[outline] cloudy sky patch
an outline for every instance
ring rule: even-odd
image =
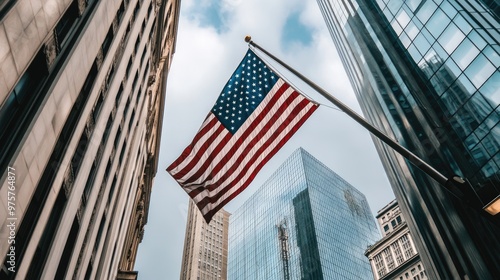
[[[176,49],[168,79],[166,102],[159,160],[159,169],[156,174],[144,239],[140,245],[135,268],[141,280],[179,279],[187,214],[188,196],[164,169],[175,160],[190,142],[215,102],[222,89],[248,49],[248,45],[244,41],[245,35],[251,35],[254,41],[281,59],[355,110],[361,112],[318,7],[316,1],[284,0],[255,0],[251,1],[235,0],[212,1],[208,0],[182,0]],[[369,133],[345,114],[329,105],[328,101],[267,57],[261,56],[283,76],[306,95],[323,104],[291,139],[264,167],[249,187],[225,207],[230,213],[241,206],[297,148],[302,147],[366,195],[373,214],[394,198]]]

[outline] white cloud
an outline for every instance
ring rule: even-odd
[[[202,26],[200,19],[191,14],[207,1],[182,0],[181,15],[177,44],[167,88],[167,99],[158,173],[155,182],[144,240],[140,247],[136,265],[141,280],[179,278],[186,220],[185,209],[188,197],[164,170],[182,151],[190,142],[228,79],[246,52],[247,46],[243,39],[245,35],[251,35],[255,41],[354,109],[360,111],[352,90],[318,7],[315,1],[283,0],[270,1],[266,0],[245,1],[241,0],[221,0],[220,5],[226,27],[219,32],[214,26]],[[275,157],[266,165],[249,188],[227,206],[228,210],[233,211],[253,193],[291,153],[301,146],[365,194],[374,213],[394,198],[368,132],[345,114],[322,105],[317,111]],[[295,45],[285,51],[280,41],[282,28],[289,14],[300,10],[300,20],[312,30],[312,43],[305,45]],[[279,70],[308,95],[322,103],[328,103],[325,99],[285,71]]]

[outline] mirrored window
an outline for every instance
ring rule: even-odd
[[[396,19],[403,28],[405,28],[408,24],[410,22],[410,18],[404,9],[401,9],[396,16]]]
[[[465,37],[465,35],[459,30],[455,24],[451,23],[445,30],[441,35],[438,40],[438,41],[448,54],[451,54],[457,47]]]
[[[481,93],[491,105],[495,108],[500,105],[500,72],[498,69],[485,84],[479,90]]]
[[[427,40],[423,35],[421,32],[415,39],[414,42],[415,45],[420,52],[421,53],[427,53],[431,46],[429,42]],[[420,58],[417,60],[416,60],[417,62]]]
[[[403,1],[397,0],[390,0],[387,6],[392,14],[395,15],[401,7],[403,3]]]
[[[477,88],[481,87],[484,82],[495,72],[495,68],[489,60],[482,54],[481,54],[474,59],[474,60],[465,71],[466,74],[472,82]]]
[[[420,28],[417,28],[416,24],[412,21],[406,26],[405,30],[408,35],[408,37],[412,40],[418,35]]]
[[[500,50],[500,46],[497,45],[497,50],[493,49],[493,47],[491,46],[487,46],[483,51],[484,55],[496,66],[500,66],[500,56],[499,54]],[[472,41],[475,43],[476,43],[476,41]]]
[[[417,16],[423,24],[426,24],[427,22],[434,12],[436,10],[437,6],[433,1],[426,1],[417,13]]]
[[[467,37],[472,41],[477,48],[481,50],[485,47],[487,43],[486,42],[480,34],[479,36],[479,33],[475,31],[471,31]]]
[[[402,33],[403,30],[397,20],[395,20],[395,19],[391,21],[391,25],[395,32],[398,36]]]
[[[465,39],[454,52],[452,56],[455,61],[461,69],[466,69],[466,68],[473,60],[479,53],[479,51],[475,46],[469,39]]]
[[[457,10],[447,1],[445,1],[441,3],[440,8],[447,14],[449,18],[454,18],[457,13]]]
[[[462,14],[458,14],[453,20],[453,21],[463,33],[468,34],[472,29],[471,24],[472,20],[466,21],[463,15],[467,15],[464,13],[460,13]]]
[[[450,22],[450,20],[442,10],[438,9],[432,16],[429,20],[429,21],[426,25],[427,28],[434,38],[438,38],[439,36]]]
[[[407,6],[409,7],[412,12],[416,12],[415,11],[418,7],[421,4],[422,0],[406,0],[408,1],[404,1]]]
[[[422,56],[413,43],[408,49],[408,51],[413,59],[415,60],[413,61],[419,61],[422,57]]]

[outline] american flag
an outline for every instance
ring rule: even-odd
[[[248,186],[261,169],[292,136],[316,109],[318,105],[300,94],[270,69],[266,65],[252,50],[248,50],[244,58],[229,80],[192,142],[183,153],[166,169],[195,202],[208,224],[213,215]]]

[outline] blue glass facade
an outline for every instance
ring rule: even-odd
[[[437,279],[491,279],[500,272],[500,244],[498,236],[500,217],[486,217],[480,208],[500,192],[500,31],[498,1],[462,0],[317,0],[365,116],[372,123],[447,176],[459,175],[468,179],[474,188],[453,190],[462,199],[458,199],[386,146],[374,140],[398,201],[411,229],[425,265],[431,277]]]
[[[304,150],[298,148],[278,169],[230,218],[229,233],[228,279],[268,280],[273,279],[372,279],[371,267],[364,255],[367,246],[376,242],[381,237],[364,195]]]

